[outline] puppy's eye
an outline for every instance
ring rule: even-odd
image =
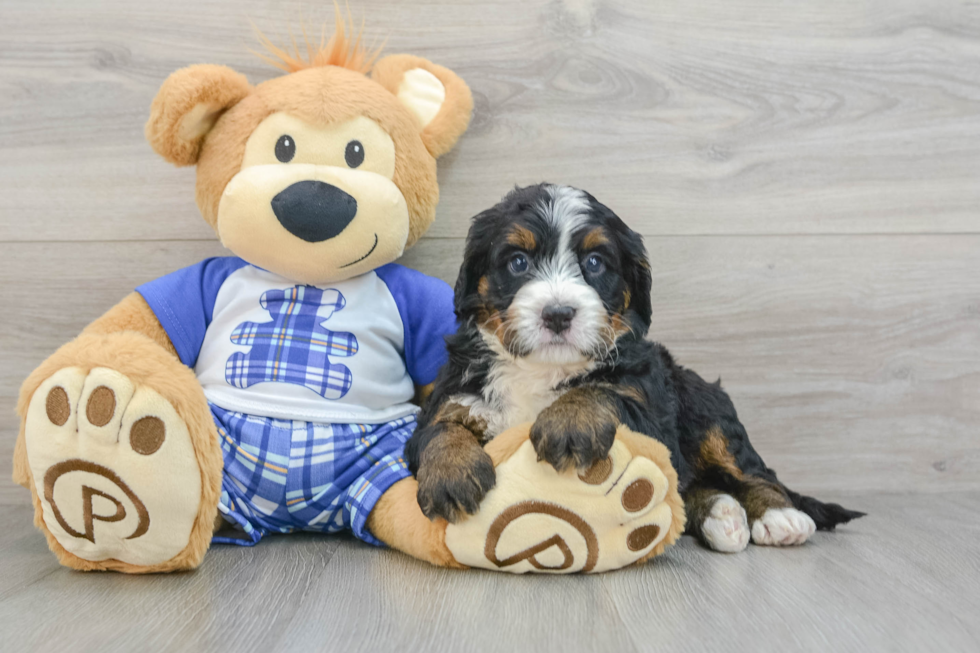
[[[528,269],[529,265],[526,255],[522,253],[517,253],[511,257],[508,263],[508,267],[511,272],[518,275],[525,273]]]
[[[286,163],[292,160],[295,155],[295,142],[290,135],[282,135],[275,144],[275,154],[277,159],[282,163]]]
[[[346,145],[345,158],[347,165],[351,168],[357,168],[364,161],[365,155],[365,151],[361,141],[353,140]]]
[[[596,254],[591,254],[586,260],[584,264],[584,268],[587,273],[593,275],[600,274],[605,271],[605,265],[601,257]]]

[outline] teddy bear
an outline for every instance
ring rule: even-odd
[[[170,74],[152,103],[145,134],[154,151],[176,166],[196,165],[196,204],[231,256],[208,259],[140,286],[42,363],[23,383],[18,404],[21,425],[14,452],[14,480],[31,490],[36,523],[61,563],[75,569],[143,573],[193,569],[200,564],[211,543],[253,545],[273,533],[349,531],[366,543],[390,546],[436,565],[526,571],[602,571],[652,557],[678,538],[684,514],[668,454],[658,442],[621,432],[609,460],[615,472],[592,484],[573,472],[562,474],[536,461],[525,425],[500,435],[486,447],[497,467],[497,484],[478,515],[456,525],[422,515],[403,450],[445,355],[444,337],[455,329],[452,289],[443,282],[394,263],[432,224],[439,195],[435,160],[453,147],[468,125],[472,109],[471,91],[458,75],[421,57],[372,53],[339,22],[331,40],[308,44],[305,55],[266,44],[284,74],[253,86],[244,76],[223,65],[193,65]],[[647,510],[624,517],[615,505],[616,487],[640,476],[656,487]],[[656,524],[659,537],[628,548],[625,534],[638,522]],[[513,511],[529,502],[560,507],[550,511]]]

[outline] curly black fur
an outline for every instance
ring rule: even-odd
[[[792,506],[808,514],[819,529],[827,530],[865,514],[795,493],[782,484],[751,445],[730,398],[718,382],[708,383],[694,372],[677,364],[663,345],[645,339],[651,323],[652,278],[642,238],[626,226],[610,209],[585,193],[589,207],[584,232],[599,225],[609,240],[600,247],[605,258],[612,261],[600,278],[584,277],[602,299],[607,312],[623,326],[613,348],[589,352],[594,364],[592,371],[567,379],[555,389],[561,393],[587,388],[589,401],[611,411],[620,423],[662,442],[670,451],[682,494],[702,497],[724,492],[740,499],[749,509],[753,487],[766,486],[769,492],[762,508]],[[509,252],[506,235],[516,224],[532,233],[539,253],[556,246],[555,237],[539,214],[548,186],[540,185],[513,190],[501,203],[475,217],[467,239],[464,260],[454,291],[459,332],[447,339],[449,359],[439,376],[433,393],[422,413],[419,427],[405,449],[411,470],[417,474],[424,450],[446,427],[438,415],[448,403],[458,396],[483,396],[491,369],[499,357],[487,342],[486,319],[490,309],[505,310],[522,285],[522,280],[502,271],[500,260]],[[612,437],[549,434],[535,442],[539,455],[558,467],[573,464],[583,468],[607,454]],[[723,444],[722,456],[705,454],[706,439],[721,436]],[[483,495],[478,489],[470,496],[458,497],[451,505],[473,506]],[[702,514],[704,506],[690,506],[692,514]],[[488,434],[473,432],[477,441],[484,442]],[[690,524],[690,529],[697,535],[701,524]],[[437,505],[426,514],[441,514]],[[549,411],[543,410],[536,429]],[[582,248],[580,233],[574,247]]]

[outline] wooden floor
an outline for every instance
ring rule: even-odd
[[[5,651],[303,651],[386,652],[525,651],[565,653],[571,651],[697,653],[708,651],[898,651],[974,652],[980,649],[980,555],[980,493],[920,495],[866,495],[844,498],[869,510],[872,515],[834,534],[821,533],[801,548],[789,550],[754,547],[735,555],[708,552],[688,537],[646,567],[587,577],[520,577],[484,571],[457,572],[433,568],[395,552],[379,550],[344,536],[282,536],[250,548],[217,545],[195,573],[150,577],[78,573],[59,568],[30,522],[30,510],[22,506],[0,507],[8,527],[0,531],[0,547],[7,559],[0,580],[0,647]]]
[[[457,70],[473,88],[476,108],[470,131],[439,167],[442,197],[435,225],[403,262],[451,282],[455,278],[468,219],[517,184],[548,180],[582,186],[609,205],[645,237],[654,271],[654,337],[708,378],[722,377],[759,451],[798,491],[841,496],[871,516],[799,550],[712,556],[687,540],[655,565],[596,578],[525,578],[441,572],[343,538],[285,537],[250,550],[219,547],[197,573],[168,577],[85,576],[60,569],[31,525],[28,493],[8,480],[17,423],[12,413],[20,381],[46,356],[140,283],[223,251],[193,205],[193,169],[174,169],[155,156],[141,135],[151,99],[168,72],[200,61],[231,65],[257,83],[275,74],[255,57],[249,18],[276,40],[303,18],[332,18],[330,2],[244,0],[0,0],[0,281],[7,299],[0,313],[0,416],[0,650],[217,649],[460,650],[978,650],[980,423],[980,3],[948,0],[662,0],[350,0],[353,12],[366,18],[366,40],[387,40],[387,52],[414,52]]]

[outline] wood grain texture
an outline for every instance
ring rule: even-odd
[[[470,130],[439,166],[442,196],[436,224],[403,262],[452,283],[469,219],[517,184],[548,180],[579,185],[602,199],[646,237],[655,279],[653,336],[708,379],[722,376],[757,447],[790,485],[871,513],[868,517],[793,551],[751,548],[737,557],[708,553],[688,538],[648,567],[594,577],[556,578],[449,572],[342,537],[272,537],[255,548],[215,547],[197,572],[150,577],[74,573],[58,566],[32,522],[29,493],[10,482],[17,386],[35,365],[139,284],[223,251],[193,205],[194,170],[172,168],[154,155],[141,134],[151,99],[168,73],[200,61],[231,65],[257,83],[275,73],[255,58],[249,18],[276,38],[304,17],[332,20],[331,5],[300,0],[225,0],[137,3],[124,0],[0,0],[0,277],[5,299],[0,329],[0,651],[218,650],[485,651],[973,651],[980,649],[977,541],[980,531],[980,3],[951,0],[825,0],[809,2],[645,0],[358,0],[351,9],[367,18],[367,40],[387,38],[387,51],[417,53],[458,71],[472,87],[477,107]]]
[[[756,447],[787,483],[800,491],[867,490],[912,491],[980,490],[980,444],[975,427],[980,420],[980,255],[980,235],[920,235],[866,236],[646,237],[654,275],[654,317],[651,337],[667,345],[678,360],[711,380],[722,378]],[[21,380],[42,360],[138,284],[223,251],[214,241],[160,241],[133,243],[0,243],[0,281],[19,310],[0,312],[0,333],[4,333],[4,365],[0,372],[0,400],[12,405]],[[404,262],[452,283],[460,265],[462,242],[456,239],[424,239],[404,257]],[[0,465],[10,468],[2,449],[11,447],[17,422],[4,421]],[[23,271],[42,259],[46,262],[27,284]],[[21,496],[0,489],[0,498]]]
[[[824,651],[975,651],[980,644],[980,592],[974,580],[980,571],[974,548],[980,533],[980,493],[862,496],[871,515],[834,533],[820,533],[802,548],[783,550],[753,546],[739,555],[707,552],[688,537],[646,567],[589,577],[520,577],[481,571],[458,572],[434,568],[392,551],[379,550],[345,537],[297,535],[272,538],[250,549],[216,545],[197,572],[142,578],[51,569],[42,536],[31,528],[28,508],[4,508],[7,526],[0,535],[6,554],[4,569],[36,567],[31,584],[3,573],[0,588],[0,638],[4,651],[232,650],[257,652],[307,650],[358,652],[471,651],[659,651],[686,652],[761,650]],[[840,501],[853,502],[857,497],[838,494]]]
[[[822,2],[578,0],[439,0],[423,3],[362,0],[353,9],[367,17],[367,39],[387,40],[387,51],[418,53],[457,70],[472,86],[477,106],[471,130],[440,167],[443,195],[433,236],[463,236],[467,218],[495,201],[514,184],[550,180],[586,187],[649,234],[888,233],[978,232],[980,196],[980,4],[938,0],[827,0]],[[5,192],[0,195],[0,241],[196,239],[209,235],[192,204],[193,171],[172,169],[154,155],[141,136],[150,101],[166,75],[183,65],[203,62],[229,64],[258,82],[275,74],[248,51],[256,47],[246,16],[275,36],[304,16],[332,19],[331,9],[299,1],[133,3],[122,0],[60,0],[41,3],[3,1],[0,28],[0,172]]]

